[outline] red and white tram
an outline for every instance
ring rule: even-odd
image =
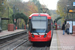
[[[29,38],[29,41],[33,43],[34,44],[36,42],[48,42],[49,46],[52,38],[53,32],[52,27],[53,25],[52,21],[51,16],[50,16],[46,13],[34,13],[30,15],[29,18],[29,36],[28,34]]]

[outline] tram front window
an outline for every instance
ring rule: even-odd
[[[32,32],[34,32],[38,33],[36,32],[41,33],[45,33],[46,31],[46,27],[47,29],[46,25],[46,21],[32,21]]]
[[[45,16],[33,16],[31,20],[31,26],[32,24],[31,28],[32,26],[31,31],[31,32],[35,33],[39,32],[37,33],[45,33],[46,32],[47,24],[47,17]]]

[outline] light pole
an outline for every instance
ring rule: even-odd
[[[9,17],[9,6],[8,8],[8,19]],[[9,24],[9,19],[8,22]]]
[[[15,5],[13,5],[13,16],[14,14],[13,20],[14,24],[14,28],[15,30],[15,25],[16,21],[15,16]]]
[[[0,33],[2,30],[2,20],[0,16]],[[4,2],[2,1],[1,5],[4,5]]]
[[[67,19],[68,17],[68,7],[71,5],[66,5],[67,7]]]
[[[1,22],[1,16],[0,19],[0,33],[2,31]]]
[[[13,17],[14,21],[13,19],[14,25],[14,30],[16,27],[16,21],[17,23],[15,16],[16,10],[15,6],[16,7],[15,3],[13,6],[13,10],[14,18]],[[17,10],[19,11],[18,7]],[[16,3],[16,0],[15,1]]]

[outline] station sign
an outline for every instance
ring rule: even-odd
[[[75,13],[75,9],[69,9],[69,11],[67,12],[71,13]]]
[[[73,6],[75,6],[75,2],[73,2]]]
[[[16,22],[16,19],[14,19],[14,22]]]

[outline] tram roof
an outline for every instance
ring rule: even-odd
[[[47,19],[51,19],[51,15],[50,17],[47,13],[34,13],[30,15],[29,18],[31,19],[32,16],[47,16]]]

